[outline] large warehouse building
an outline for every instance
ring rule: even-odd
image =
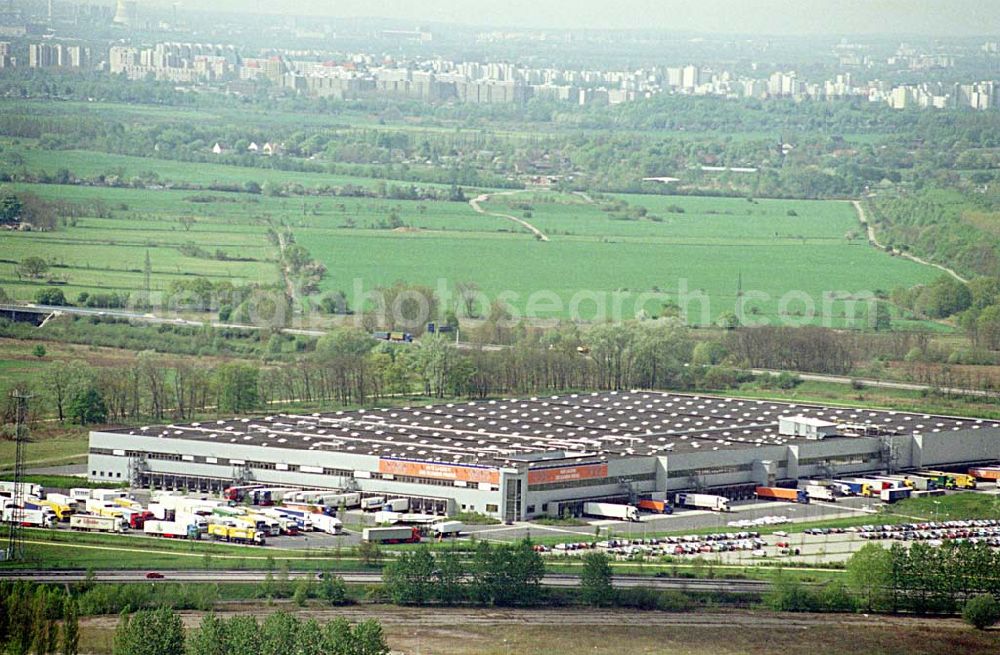
[[[91,432],[88,468],[92,481],[127,481],[140,486],[218,490],[237,482],[308,488],[350,489],[365,494],[409,498],[415,509],[434,513],[481,512],[507,521],[578,512],[584,499],[630,500],[686,489],[711,490],[733,498],[750,497],[754,486],[811,477],[834,477],[863,472],[952,466],[1000,460],[1000,421],[644,391],[594,393],[302,415],[293,414]]]

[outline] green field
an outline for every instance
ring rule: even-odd
[[[284,223],[330,272],[323,286],[328,290],[370,289],[400,280],[433,286],[475,281],[489,299],[504,298],[520,313],[530,310],[532,293],[547,292],[552,296],[535,296],[535,316],[568,317],[575,306],[581,320],[614,319],[617,305],[624,319],[635,315],[639,294],[653,294],[643,306],[648,315],[659,315],[665,299],[687,307],[691,323],[706,323],[735,308],[740,286],[760,319],[779,319],[782,297],[793,291],[784,309],[788,317],[807,310],[809,300],[820,313],[825,292],[852,294],[929,281],[935,270],[873,250],[863,241],[844,238],[856,225],[852,208],[846,203],[815,201],[761,201],[752,205],[743,200],[709,198],[630,196],[630,205],[646,207],[662,220],[619,221],[575,196],[546,194],[545,202],[534,204],[529,221],[549,236],[550,242],[536,241],[524,228],[506,219],[476,213],[464,203],[326,197],[310,198],[275,198],[246,194],[211,194],[169,190],[120,189],[51,185],[16,185],[44,197],[75,202],[102,200],[111,207],[112,218],[79,218],[74,225],[49,233],[4,233],[0,238],[5,260],[0,266],[0,284],[16,297],[28,301],[44,282],[16,278],[16,262],[33,255],[45,257],[65,279],[69,299],[81,291],[134,291],[141,288],[145,253],[150,252],[155,290],[164,288],[173,280],[197,275],[239,282],[275,282],[277,249],[265,239],[269,225]],[[227,261],[182,255],[177,248],[189,244],[253,261]],[[513,196],[485,203],[488,210],[513,214]],[[843,302],[832,302],[831,325],[842,325]],[[384,224],[393,213],[405,226],[391,230]],[[685,209],[683,214],[662,212],[666,204]],[[192,215],[195,223],[187,229],[177,219]]]
[[[678,304],[691,324],[708,324],[742,304],[755,322],[851,326],[845,314],[852,297],[930,281],[938,271],[873,249],[863,240],[853,208],[846,202],[671,196],[619,195],[599,198],[542,191],[495,195],[482,205],[484,211],[521,217],[550,238],[539,242],[525,227],[503,217],[476,213],[467,203],[307,195],[282,196],[155,187],[119,188],[42,184],[13,184],[10,188],[72,203],[104,203],[104,217],[84,216],[51,233],[5,232],[0,236],[0,286],[17,299],[30,301],[47,280],[19,279],[16,264],[29,256],[42,256],[54,266],[50,272],[72,302],[80,292],[134,292],[142,287],[145,256],[148,250],[153,272],[152,291],[163,290],[174,280],[203,276],[216,281],[271,284],[279,281],[278,250],[267,238],[268,229],[288,229],[328,271],[323,291],[344,291],[355,310],[365,304],[358,292],[399,281],[452,290],[458,282],[475,282],[485,295],[479,311],[486,312],[488,301],[502,300],[520,315],[593,321],[663,315],[665,302]],[[53,173],[63,166],[78,176],[117,174],[125,179],[154,172],[160,181],[201,186],[273,182],[310,188],[350,185],[372,188],[381,182],[376,179],[136,157],[88,151],[49,151],[30,139],[2,141],[0,171]],[[608,208],[615,199],[627,203],[627,213]],[[190,244],[203,251],[196,257],[179,251]],[[130,121],[143,117],[120,107]]]

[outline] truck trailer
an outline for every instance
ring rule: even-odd
[[[409,508],[409,500],[404,498],[399,498],[395,499],[390,499],[385,502],[382,507],[382,510],[388,512],[406,512]]]
[[[968,474],[979,479],[993,481],[1000,481],[1000,467],[996,466],[990,466],[988,467],[977,467],[968,469]]]
[[[585,515],[627,521],[631,521],[635,522],[639,521],[639,510],[634,506],[609,503],[591,502],[584,503],[583,512]]]
[[[200,539],[200,533],[195,525],[172,521],[166,521],[150,520],[145,523],[143,527],[143,531],[146,535],[177,539]]]
[[[252,528],[231,526],[216,524],[210,524],[208,527],[208,534],[215,540],[241,544],[258,545],[265,545],[265,538],[262,533]]]
[[[755,492],[758,499],[782,501],[805,504],[810,503],[810,498],[804,489],[773,487],[765,487],[761,486],[756,488]]]
[[[115,533],[121,533],[125,532],[127,526],[120,517],[112,517],[84,514],[74,514],[70,519],[70,528],[73,530],[98,532]]]
[[[431,529],[434,535],[439,537],[452,536],[457,536],[466,529],[465,525],[459,521],[443,521],[432,525]]]
[[[381,496],[362,498],[360,502],[360,508],[364,511],[375,511],[383,509],[385,502],[385,498]]]
[[[920,471],[912,474],[912,477],[921,477],[933,481],[939,489],[956,489],[956,484],[954,478],[946,474],[934,474],[924,471]]]
[[[869,497],[873,496],[873,489],[870,481],[854,479],[839,479],[833,481],[835,484],[840,485],[847,490],[850,494],[858,496]]]
[[[638,508],[641,510],[662,514],[673,514],[673,507],[665,500],[644,499],[637,502]]]
[[[731,511],[728,498],[720,496],[708,494],[686,493],[676,493],[674,501],[675,506],[679,506],[723,512]]]
[[[967,474],[946,472],[929,470],[927,471],[919,471],[916,475],[943,476],[953,481],[954,488],[965,489],[976,489],[976,477]]]
[[[411,526],[402,526],[398,527],[388,527],[366,528],[362,532],[363,540],[367,542],[385,544],[408,543],[419,543],[421,539],[419,529]]]
[[[910,497],[912,490],[907,487],[896,487],[894,488],[882,489],[879,494],[881,500],[886,503],[893,503]]]
[[[55,528],[57,520],[54,514],[50,512],[46,512],[40,509],[29,509],[10,506],[3,509],[2,515],[3,521],[7,522],[16,521],[19,525],[27,527],[32,527]]]
[[[834,487],[826,485],[812,484],[807,484],[804,490],[809,499],[830,502],[835,502],[837,495]]]
[[[338,518],[322,514],[317,514],[312,517],[312,522],[315,530],[332,535],[340,534],[342,527],[342,523]]]

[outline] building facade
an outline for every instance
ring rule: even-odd
[[[130,482],[138,486],[219,490],[236,482],[305,488],[344,489],[375,495],[410,498],[413,507],[440,515],[472,510],[508,521],[579,513],[585,500],[633,501],[683,490],[711,491],[733,498],[751,498],[755,487],[806,478],[824,478],[887,470],[894,472],[930,467],[942,468],[1000,460],[1000,423],[994,421],[641,391],[600,393],[306,415],[283,414],[265,417],[91,432],[88,470],[92,481]]]

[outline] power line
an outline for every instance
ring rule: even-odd
[[[7,518],[7,546],[3,556],[6,561],[23,561],[25,556],[22,523],[24,518],[26,494],[24,487],[24,471],[25,423],[27,416],[28,400],[32,397],[19,391],[14,391],[10,397],[16,401],[15,432],[15,454],[12,504]]]

